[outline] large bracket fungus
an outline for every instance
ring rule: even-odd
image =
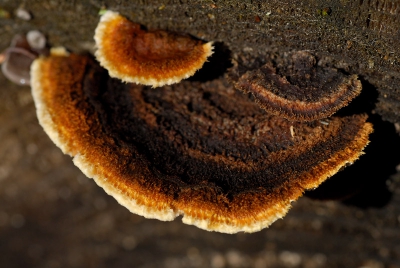
[[[205,43],[189,36],[160,30],[148,31],[143,30],[140,25],[132,22],[113,11],[107,11],[102,17],[95,31],[95,39],[97,50],[95,54],[97,59],[103,67],[107,69],[111,77],[118,78],[126,82],[137,83],[156,87],[173,84],[191,76],[199,69],[203,66],[207,59],[212,53],[213,47],[211,42]]]
[[[247,93],[251,92],[261,107],[270,113],[295,121],[310,121],[325,118],[330,116],[338,110],[346,105],[361,92],[362,86],[356,75],[347,75],[334,68],[324,67],[318,66],[316,59],[313,55],[305,51],[297,51],[287,56],[281,65],[275,66],[271,63],[266,64],[260,68],[254,70],[248,71],[239,77],[235,83],[235,87]]]
[[[372,125],[366,122],[366,115],[356,115],[344,117],[332,117],[322,122],[293,122],[267,113],[246,95],[236,90],[223,79],[205,83],[185,81],[175,85],[152,89],[141,85],[123,83],[108,76],[106,71],[89,57],[72,54],[68,56],[53,56],[37,59],[32,66],[32,90],[40,123],[51,138],[64,152],[74,157],[74,163],[89,177],[131,211],[149,218],[171,220],[183,214],[183,222],[205,229],[227,233],[259,231],[285,215],[293,201],[302,195],[305,190],[314,188],[343,167],[357,159],[368,142],[368,136],[372,131]]]

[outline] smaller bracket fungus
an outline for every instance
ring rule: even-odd
[[[142,29],[140,25],[132,22],[115,12],[107,11],[102,16],[96,29],[94,38],[96,43],[97,49],[95,55],[101,66],[108,70],[110,76],[120,79],[125,82],[131,82],[156,87],[173,84],[191,76],[204,65],[207,59],[212,54],[213,47],[211,42],[205,43],[189,36],[160,30],[146,31]]]
[[[46,46],[46,39],[44,35],[36,30],[28,32],[26,36],[18,34],[14,36],[9,48],[8,48],[1,54],[5,56],[2,61],[1,71],[7,79],[19,85],[30,85],[30,68],[33,61],[40,55],[44,55],[48,54],[48,50]]]
[[[43,54],[43,50],[46,49],[46,43],[47,41],[45,35],[41,32],[37,30],[30,30],[26,35],[27,42],[28,42],[31,48],[39,53]]]
[[[32,51],[27,40],[25,36],[21,35],[16,35],[13,39],[9,48],[6,49],[4,53],[5,57],[1,67],[2,72],[6,78],[15,83],[19,85],[30,85],[30,67],[33,61],[33,60],[37,58],[38,54]]]
[[[293,121],[310,121],[325,118],[330,116],[338,110],[346,105],[361,92],[362,86],[356,75],[347,75],[334,68],[324,67],[318,66],[315,57],[309,53],[304,51],[299,51],[291,54],[287,57],[282,65],[274,67],[272,63],[268,63],[256,70],[248,71],[239,77],[235,83],[235,87],[247,93],[251,92],[261,107],[270,113],[286,118]]]
[[[63,152],[72,156],[74,163],[108,193],[132,212],[146,217],[169,221],[182,214],[184,223],[191,224],[207,230],[228,233],[259,231],[285,215],[293,202],[302,195],[305,190],[314,188],[344,167],[358,158],[367,144],[373,126],[366,121],[367,115],[331,117],[323,124],[318,121],[308,122],[293,122],[268,114],[245,95],[236,90],[223,79],[204,83],[185,81],[181,83],[151,90],[145,86],[127,83],[108,77],[107,72],[89,57],[72,54],[68,56],[39,57],[32,65],[32,91],[40,124],[55,143]]]

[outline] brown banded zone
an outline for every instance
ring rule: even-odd
[[[310,121],[328,117],[341,108],[345,106],[355,97],[361,92],[362,86],[356,75],[348,75],[343,73],[335,68],[323,67],[318,66],[315,57],[307,52],[299,51],[291,54],[281,63],[274,67],[273,63],[268,63],[260,68],[253,70],[247,72],[239,78],[235,85],[239,89],[247,93],[252,93],[261,107],[270,113],[281,116],[294,121]]]
[[[108,193],[133,212],[151,218],[170,220],[183,213],[183,222],[205,229],[229,233],[241,231],[252,232],[260,230],[286,214],[291,202],[301,196],[305,189],[314,188],[341,168],[357,159],[368,142],[368,134],[373,130],[364,115],[345,117],[333,117],[323,122],[296,123],[268,114],[246,96],[237,91],[224,81],[216,81],[204,83],[186,82],[161,88],[151,88],[139,85],[123,83],[106,75],[106,71],[88,57],[72,55],[68,57],[51,57],[37,61],[32,72],[38,73],[33,92],[38,111],[39,121],[55,143],[74,158],[74,162],[88,177],[92,177]]]

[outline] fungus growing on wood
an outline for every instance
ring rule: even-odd
[[[259,231],[285,215],[293,201],[300,197],[305,190],[314,188],[343,167],[357,159],[368,142],[368,136],[372,131],[372,125],[366,122],[366,116],[331,117],[322,124],[318,121],[307,123],[293,122],[268,114],[246,96],[233,88],[224,79],[203,83],[185,81],[176,85],[148,90],[146,86],[125,83],[107,76],[107,72],[89,57],[72,54],[68,56],[53,56],[37,59],[32,66],[32,90],[40,124],[55,143],[63,152],[72,156],[75,164],[89,177],[94,179],[104,190],[132,212],[146,217],[169,221],[182,214],[184,223],[195,225],[203,229],[227,233]]]
[[[46,49],[46,44],[47,40],[43,33],[37,30],[30,30],[26,35],[27,42],[28,42],[31,48],[39,53],[43,54],[44,51],[42,50]]]
[[[213,46],[211,42],[207,43],[195,39],[189,36],[160,30],[146,31],[142,29],[140,25],[132,22],[115,12],[107,11],[102,17],[96,29],[94,38],[97,46],[96,57],[102,66],[108,70],[111,77],[119,78],[123,81],[148,85],[155,87],[176,83],[191,76],[204,65],[207,59],[212,53]]]
[[[2,65],[1,68],[2,72],[6,78],[15,83],[19,85],[30,85],[30,67],[33,61],[41,54],[47,54],[46,39],[44,35],[36,30],[32,31],[28,32],[26,36],[18,34],[14,36],[9,48],[6,49],[2,54],[3,58],[1,60]]]
[[[19,85],[30,85],[30,67],[33,61],[37,56],[37,54],[31,50],[26,38],[22,35],[16,35],[13,39],[9,48],[6,49],[4,53],[4,60],[1,67],[2,72],[6,78],[15,83]]]
[[[304,51],[299,51],[291,54],[281,66],[274,67],[270,62],[258,69],[248,71],[239,77],[235,83],[235,87],[247,93],[251,92],[261,107],[270,113],[295,121],[310,121],[325,118],[330,116],[338,110],[346,105],[361,92],[362,86],[356,75],[347,75],[334,68],[322,67],[318,66],[315,57],[309,53]]]

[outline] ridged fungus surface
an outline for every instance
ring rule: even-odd
[[[261,107],[270,113],[295,121],[310,121],[325,118],[330,116],[338,110],[346,105],[361,92],[362,86],[356,75],[348,75],[343,73],[335,68],[323,67],[318,66],[315,57],[309,53],[304,51],[298,51],[289,55],[281,65],[274,67],[272,63],[268,63],[258,69],[248,71],[236,80],[235,87],[247,93],[251,92]]]
[[[72,54],[68,56],[52,56],[36,60],[32,67],[32,90],[40,123],[51,138],[65,153],[71,155],[75,164],[89,177],[131,211],[143,216],[169,221],[182,214],[184,223],[195,225],[203,229],[227,233],[259,231],[285,215],[293,201],[302,195],[305,190],[314,188],[340,169],[358,158],[367,144],[372,125],[366,122],[366,116],[331,117],[322,122],[296,123],[268,114],[248,97],[235,89],[224,79],[203,83],[186,81],[175,85],[152,89],[145,86],[125,83],[107,76],[107,72],[89,57]]]
[[[102,17],[96,29],[94,38],[96,43],[97,49],[95,55],[100,64],[109,71],[110,76],[121,79],[122,81],[136,83],[156,87],[173,84],[191,76],[204,65],[207,59],[212,53],[213,47],[211,42],[207,43],[193,38],[189,36],[160,30],[148,31],[143,30],[140,25],[132,22],[115,12],[107,11]]]

